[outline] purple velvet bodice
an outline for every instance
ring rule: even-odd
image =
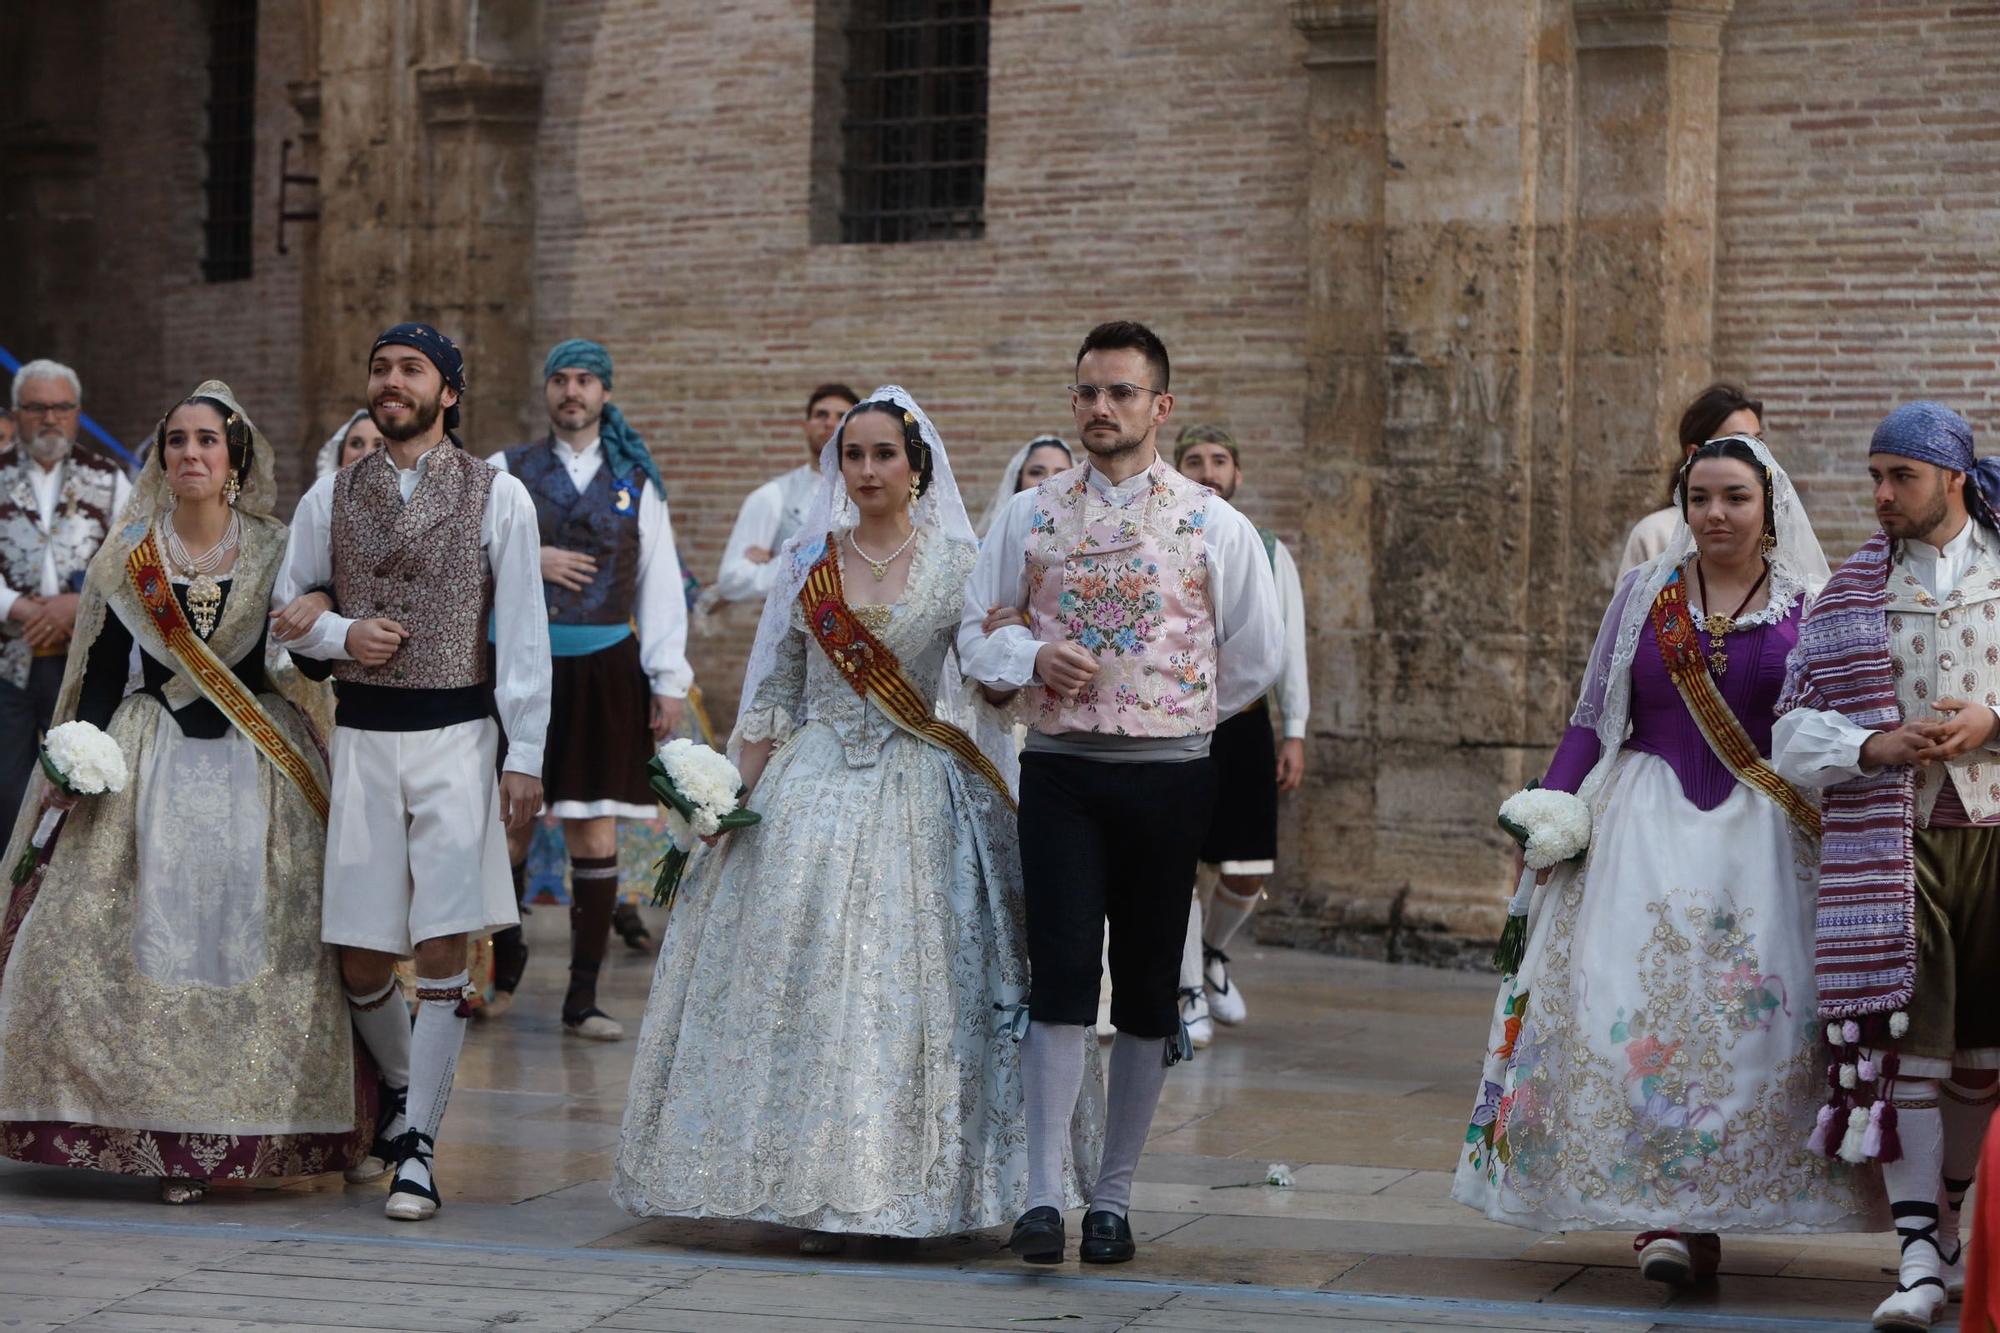
[[[1736,778],[1712,752],[1668,674],[1660,656],[1651,621],[1643,627],[1632,665],[1630,732],[1622,748],[1655,755],[1669,762],[1690,802],[1703,811],[1716,809],[1736,787]],[[1763,756],[1769,758],[1775,707],[1784,683],[1787,655],[1797,642],[1799,609],[1796,605],[1782,620],[1734,632],[1726,637],[1727,671],[1717,680],[1723,697]],[[1599,758],[1600,746],[1594,730],[1572,725],[1567,729],[1544,778],[1544,786],[1575,793]]]

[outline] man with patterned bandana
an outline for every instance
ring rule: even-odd
[[[535,505],[521,482],[466,454],[454,433],[465,382],[462,357],[454,343],[427,325],[406,322],[380,335],[370,352],[366,406],[387,447],[317,483],[298,506],[286,563],[273,591],[277,608],[308,592],[329,592],[333,604],[287,644],[296,659],[331,661],[337,695],[322,937],[340,948],[354,1022],[382,1074],[384,1095],[375,1156],[395,1166],[386,1215],[397,1220],[426,1220],[441,1205],[431,1161],[465,1031],[468,937],[518,922],[503,830],[531,822],[542,804],[540,773],[549,712],[550,656]],[[393,973],[396,959],[414,955],[418,1005],[413,1031]],[[496,666],[489,672],[486,644],[489,607],[497,640]],[[504,773],[497,758],[503,730],[507,744]]]
[[[1015,1225],[1009,1248],[1028,1263],[1056,1263],[1064,1256],[1063,1159],[1097,1007],[1100,953],[1108,921],[1114,1045],[1102,1166],[1082,1225],[1081,1260],[1123,1263],[1135,1250],[1128,1218],[1132,1179],[1169,1066],[1187,1053],[1176,997],[1178,969],[1197,858],[1214,799],[1213,771],[1205,760],[1214,726],[1264,694],[1279,674],[1283,634],[1270,566],[1256,528],[1210,490],[1183,477],[1158,456],[1155,438],[1172,411],[1167,350],[1155,333],[1120,320],[1094,328],[1081,345],[1070,401],[1089,461],[1014,497],[990,529],[970,577],[958,646],[965,672],[992,691],[1022,690],[1031,725],[1021,776],[1022,861],[1033,988],[1022,1054],[1030,1160],[1029,1207]]]
[[[18,436],[0,450],[0,813],[0,828],[11,828],[36,764],[40,739],[52,721],[84,573],[130,493],[130,481],[121,469],[76,445],[81,395],[79,377],[69,367],[47,359],[25,363],[13,377],[11,395]]]
[[[1834,574],[1803,620],[1773,738],[1774,765],[1789,781],[1825,789],[1816,958],[1820,1008],[1835,1048],[1832,1094],[1814,1141],[1852,1162],[1878,1160],[1901,1246],[1898,1286],[1873,1315],[1877,1330],[1928,1330],[1963,1283],[1959,1224],[2000,1078],[2000,822],[2000,462],[1975,457],[1971,427],[1962,416],[1936,403],[1914,402],[1890,412],[1872,435],[1869,464],[1880,531]]]
[[[595,1040],[619,1040],[625,1028],[597,1007],[596,985],[613,922],[619,883],[617,819],[651,820],[658,813],[646,771],[653,750],[678,726],[693,677],[685,656],[687,620],[683,580],[662,479],[645,443],[610,397],[614,369],[607,348],[587,339],[569,339],[550,349],[542,372],[551,432],[540,441],[493,455],[488,462],[522,480],[537,506],[554,667],[544,778],[551,810],[561,820],[570,858],[572,958],[562,1017],[565,1033]],[[494,936],[494,1002],[485,1014],[510,1002],[528,955],[517,926]],[[517,896],[524,889],[527,830],[510,840]]]

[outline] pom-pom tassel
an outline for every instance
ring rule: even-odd
[[[1819,1108],[1816,1124],[1808,1141],[1809,1151],[1819,1155],[1831,1155],[1830,1128],[1837,1112],[1833,1105],[1827,1103]]]
[[[1877,1104],[1881,1107],[1881,1126],[1880,1145],[1876,1160],[1883,1164],[1893,1163],[1902,1159],[1903,1151],[1897,1128],[1898,1113],[1895,1103],[1885,1100]]]
[[[1861,1038],[1860,1024],[1851,1018],[1843,1022],[1841,1026],[1841,1032],[1843,1044],[1850,1045],[1857,1043]]]
[[[1855,1105],[1848,1113],[1846,1129],[1841,1142],[1838,1155],[1843,1160],[1857,1165],[1867,1160],[1863,1147],[1866,1131],[1869,1121],[1869,1112],[1864,1108]]]
[[[1864,1159],[1871,1160],[1878,1158],[1882,1148],[1882,1114],[1885,1103],[1878,1101],[1870,1108],[1867,1130],[1864,1132],[1861,1149]]]
[[[1856,1062],[1856,1078],[1863,1083],[1871,1083],[1875,1081],[1877,1074],[1877,1068],[1875,1062],[1865,1056]]]
[[[1858,1073],[1856,1064],[1842,1063],[1839,1068],[1838,1079],[1840,1087],[1851,1090],[1857,1087]]]

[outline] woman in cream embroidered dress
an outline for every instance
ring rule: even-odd
[[[1581,795],[1592,809],[1592,840],[1582,867],[1558,866],[1535,893],[1524,960],[1499,990],[1478,1096],[1454,1182],[1454,1197],[1503,1222],[1548,1231],[1608,1229],[1641,1231],[1642,1270],[1659,1280],[1684,1281],[1711,1273],[1720,1247],[1711,1232],[1854,1230],[1866,1226],[1856,1175],[1808,1147],[1823,1086],[1812,950],[1818,844],[1771,797],[1743,782],[1710,749],[1664,665],[1650,613],[1660,589],[1679,574],[1720,696],[1764,757],[1803,601],[1825,581],[1828,569],[1794,489],[1760,441],[1733,437],[1702,446],[1684,474],[1688,517],[1668,551],[1625,576],[1604,619],[1580,702],[1545,783]]]
[[[1019,1213],[1026,1200],[1025,1110],[1011,1019],[1027,990],[1016,824],[1009,797],[958,756],[905,730],[849,682],[810,633],[796,594],[831,543],[848,603],[925,699],[964,687],[951,652],[976,546],[940,442],[914,402],[891,386],[851,411],[822,454],[822,494],[801,537],[788,544],[753,652],[732,747],[763,822],[696,853],[668,923],[636,1055],[612,1193],[634,1214],[745,1218],[807,1229],[806,1250],[837,1249],[841,1232],[920,1238],[997,1225]],[[997,766],[1012,768],[1012,741],[997,713],[981,708],[980,748]],[[1086,1178],[1095,1167],[1100,1116],[1079,1114],[1074,1163]],[[836,523],[835,508],[860,513],[856,527]]]
[[[41,876],[13,890],[0,955],[0,1151],[17,1160],[160,1177],[167,1202],[192,1202],[208,1179],[307,1175],[354,1164],[361,1156],[350,1026],[333,952],[320,942],[320,889],[324,823],[299,787],[202,693],[156,627],[127,573],[127,559],[150,533],[188,625],[257,700],[324,791],[326,767],[303,716],[270,689],[262,667],[271,588],[286,545],[286,527],[273,517],[272,453],[224,384],[208,381],[164,420],[132,500],[87,573],[57,716],[98,724],[120,745],[130,774],[122,792],[77,800]],[[22,811],[5,864],[14,867],[39,819],[38,801]],[[139,647],[143,686],[126,694],[129,654]]]

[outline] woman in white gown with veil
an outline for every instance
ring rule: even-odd
[[[1025,1115],[1015,1033],[1028,987],[1015,814],[1010,790],[1014,747],[997,712],[968,702],[952,648],[976,545],[938,433],[908,394],[889,385],[852,410],[822,452],[822,489],[766,603],[730,744],[763,823],[725,836],[692,859],[666,930],[634,1065],[612,1192],[634,1214],[749,1219],[806,1228],[808,1251],[837,1249],[840,1234],[931,1237],[1007,1223],[1026,1205]],[[1073,1205],[1096,1165],[1102,1104],[1089,1098],[1078,1113],[1068,1194]],[[941,694],[952,717],[973,718],[976,737],[937,718]]]

